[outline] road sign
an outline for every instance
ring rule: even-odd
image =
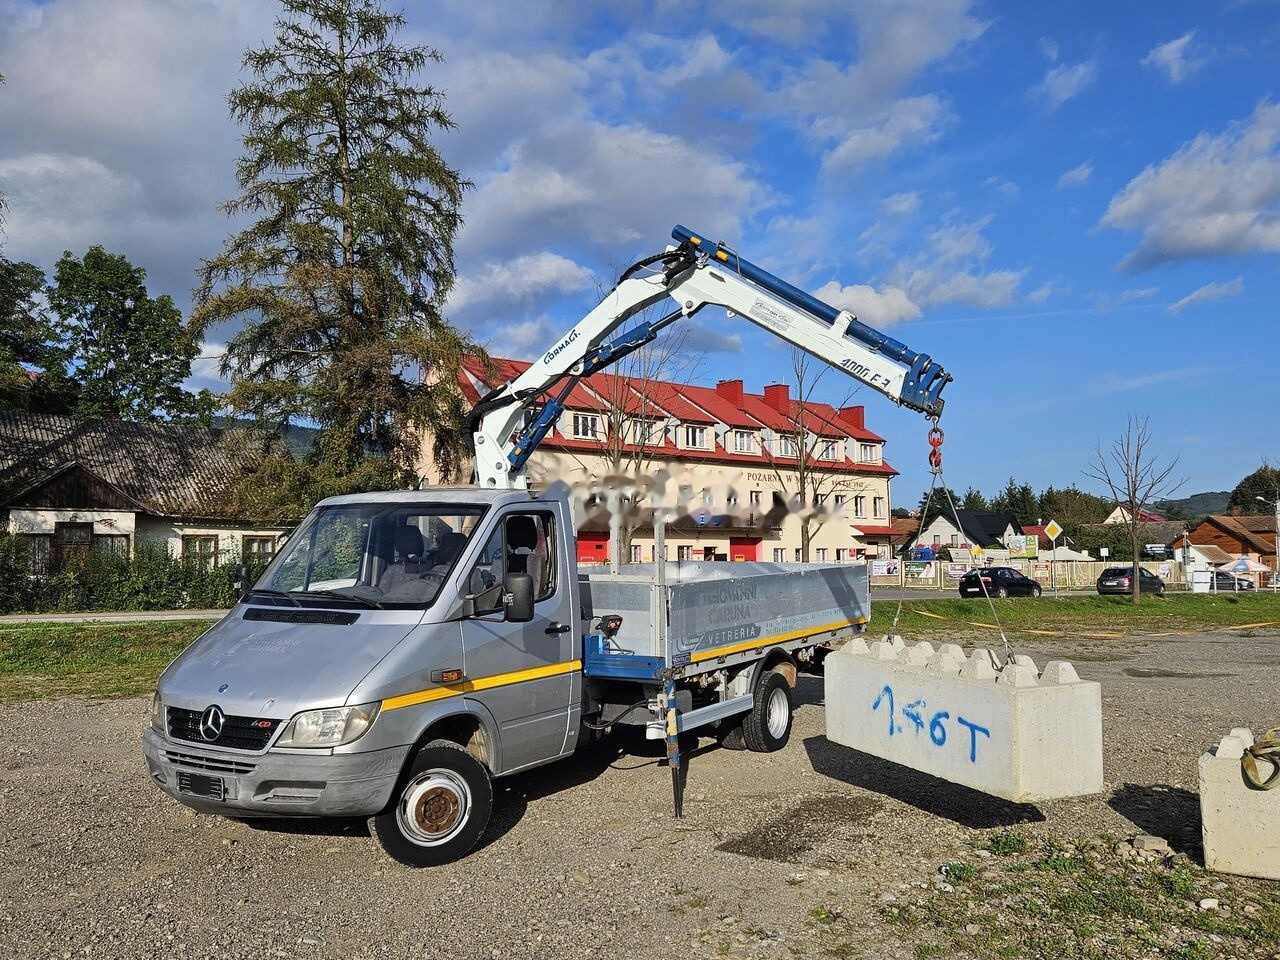
[[[1245,573],[1249,572],[1249,565],[1247,560],[1242,557],[1229,569],[1234,573]]]
[[[1051,519],[1044,529],[1045,535],[1051,540],[1056,540],[1063,533],[1063,529],[1056,521]]]

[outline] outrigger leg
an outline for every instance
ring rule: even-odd
[[[664,682],[664,695],[666,710],[665,735],[668,763],[671,771],[673,792],[674,816],[680,819],[683,815],[683,794],[684,784],[682,758],[679,743],[678,716],[675,683],[669,675]]]

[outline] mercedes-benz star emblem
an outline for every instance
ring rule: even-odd
[[[221,708],[216,705],[211,705],[201,714],[199,729],[201,736],[207,741],[214,741],[218,739],[224,726],[225,716]]]

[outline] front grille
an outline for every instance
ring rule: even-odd
[[[247,774],[253,772],[256,768],[256,764],[228,759],[190,754],[166,750],[164,754],[167,760],[177,766],[199,770],[203,770],[234,774]]]
[[[168,734],[173,739],[187,741],[232,750],[259,751],[264,749],[283,720],[226,715],[220,735],[214,740],[207,740],[202,734],[200,728],[202,712],[173,707],[167,707]]]

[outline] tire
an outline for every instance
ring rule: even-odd
[[[433,740],[419,750],[408,767],[387,809],[370,820],[370,829],[386,853],[397,861],[411,867],[437,866],[460,859],[474,847],[487,825],[492,808],[492,787],[487,769],[461,746],[450,741]]]
[[[1009,596],[1008,589],[1002,586],[997,589],[995,596],[999,598],[1006,598]]]
[[[772,752],[782,749],[788,741],[792,726],[793,712],[791,689],[783,675],[771,670],[762,675],[756,687],[752,710],[742,719],[742,731],[747,748],[756,752]]]
[[[1042,588],[1038,586],[1033,588],[1031,595],[1034,598],[1039,598],[1042,594]]]
[[[722,748],[732,751],[740,751],[748,749],[745,740],[742,719],[735,717],[721,722],[717,728],[717,736],[719,744]]]

